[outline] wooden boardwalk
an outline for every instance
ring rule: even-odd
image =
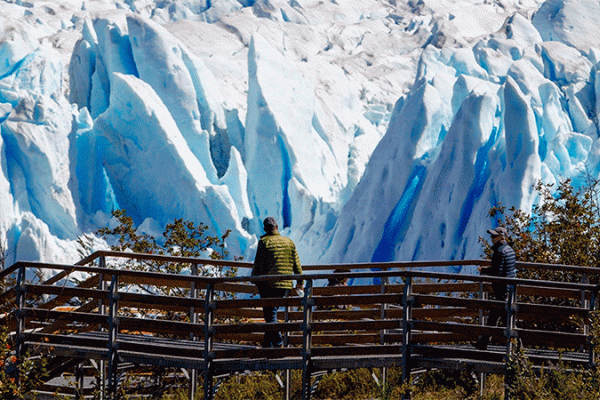
[[[116,396],[122,368],[167,367],[185,371],[190,383],[190,399],[197,392],[197,382],[203,382],[205,400],[213,397],[218,385],[218,378],[237,372],[268,370],[302,370],[302,398],[309,399],[314,376],[334,370],[360,368],[401,368],[404,381],[413,373],[434,368],[464,370],[475,373],[505,374],[507,357],[518,342],[535,367],[558,365],[559,361],[574,366],[591,366],[594,361],[588,315],[596,309],[598,286],[586,283],[570,283],[502,278],[435,272],[456,265],[487,266],[487,260],[305,266],[305,296],[279,299],[259,299],[253,282],[295,278],[289,277],[247,277],[219,278],[142,272],[106,267],[121,260],[186,264],[195,272],[200,265],[215,268],[239,268],[238,276],[248,274],[249,263],[109,252],[102,250],[74,265],[18,263],[0,273],[0,280],[11,280],[12,286],[0,296],[0,319],[9,329],[18,357],[37,353],[49,355],[51,378],[67,372],[80,377],[84,366],[94,365],[100,387],[105,388],[108,397]],[[565,266],[519,263],[518,268],[561,269],[580,275],[582,282],[597,281],[597,269]],[[482,325],[482,316],[493,307],[507,310],[507,327],[489,327]],[[264,332],[276,329],[284,334],[286,346],[277,349],[260,347]],[[510,288],[506,302],[486,300],[492,281],[503,281]],[[281,306],[278,324],[264,324],[261,307],[268,304]],[[334,276],[355,280],[353,285],[329,287],[324,285],[335,269],[347,271]],[[472,345],[480,335],[491,335],[493,344],[486,350],[478,350]],[[42,270],[49,279],[40,283],[27,283],[26,276],[32,276],[35,270]],[[168,288],[177,295],[158,294],[160,289]],[[83,387],[70,391],[82,399]],[[58,389],[49,386],[41,389],[50,391]],[[572,324],[573,319],[580,321],[579,327]]]

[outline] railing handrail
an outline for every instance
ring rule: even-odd
[[[67,265],[20,261],[11,266],[15,270],[23,266],[27,268],[63,270],[110,275],[138,277],[150,277],[168,281],[183,281],[202,283],[220,283],[243,282],[253,283],[258,282],[273,282],[287,280],[321,280],[331,276],[333,274],[322,274],[280,275],[221,277],[198,276],[156,272],[139,271],[124,269],[110,269],[80,265]],[[509,278],[479,275],[408,270],[384,271],[352,272],[335,273],[334,277],[352,279],[387,278],[394,277],[403,278],[407,277],[445,279],[459,281],[484,282],[492,282],[533,286],[596,291],[600,285],[580,283],[537,280],[518,278]]]
[[[477,266],[486,266],[490,265],[491,261],[486,259],[473,259],[469,260],[442,260],[408,261],[375,262],[353,263],[319,264],[307,264],[302,267],[306,270],[364,269],[367,268],[378,268],[382,269],[399,268],[412,268],[437,267],[470,265]],[[210,265],[225,266],[243,268],[252,268],[253,263],[248,261],[239,261],[208,259],[193,257],[186,257],[115,251],[109,250],[98,250],[76,263],[79,265],[84,265],[101,257],[117,257],[150,260],[169,262],[192,263]],[[600,275],[600,268],[586,267],[573,265],[541,263],[518,261],[516,263],[517,268],[536,269],[545,269],[562,270],[573,272],[595,274]]]
[[[19,267],[18,263],[15,263],[9,267],[0,271],[0,280],[4,279],[7,276],[17,271]]]
[[[562,264],[552,264],[540,263],[528,262],[516,261],[516,268],[537,269],[545,269],[560,270],[577,273],[587,274],[600,275],[600,268],[578,266]],[[489,260],[484,260],[488,263],[492,262]]]
[[[79,265],[85,265],[101,257],[115,257],[166,262],[172,262],[211,265],[244,268],[253,268],[253,262],[247,261],[240,261],[209,259],[194,257],[187,257],[141,253],[127,252],[123,252],[108,250],[98,250],[76,263]],[[405,261],[353,263],[325,264],[311,264],[303,265],[303,269],[308,270],[360,269],[371,268],[379,268],[383,269],[396,268],[411,268],[434,267],[469,265],[484,265],[489,264],[489,260],[458,260],[442,261],[438,260],[436,261]]]
[[[71,268],[75,265],[82,266],[102,257],[115,257],[142,260],[149,260],[163,262],[172,262],[242,268],[252,268],[253,263],[246,261],[219,260],[194,257],[187,257],[127,252],[121,252],[109,250],[98,250],[74,264],[67,267],[54,264],[42,263],[37,263],[40,268],[51,265],[56,269],[64,269]],[[466,265],[477,266],[485,266],[490,265],[490,260],[474,259],[475,260],[423,261],[401,261],[370,263],[362,263],[318,264],[309,264],[302,267],[307,271],[323,271],[340,269],[344,270],[361,269],[378,269],[382,270],[416,268],[430,268],[450,266],[462,266]],[[585,267],[561,264],[549,264],[517,261],[516,268],[562,270],[566,272],[600,275],[600,268]],[[19,261],[0,272],[0,280],[15,272],[23,262]]]
[[[248,267],[249,262],[227,260],[207,259],[195,257],[191,257],[151,254],[145,253],[123,252],[108,250],[98,250],[78,262],[77,265],[85,265],[101,257],[111,257],[130,258],[142,260],[149,260],[167,262],[171,262],[197,264],[238,267]]]

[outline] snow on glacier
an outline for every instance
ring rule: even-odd
[[[549,41],[561,42],[575,48],[587,53],[592,48],[598,49],[598,36],[600,24],[600,3],[593,1],[586,1],[582,2],[575,0],[549,0],[544,2],[536,13],[533,18],[533,23],[541,34],[544,41]]]
[[[76,238],[109,223],[111,209],[125,207],[145,229],[158,232],[166,221],[179,217],[209,224],[219,233],[231,228],[230,251],[251,260],[262,217],[275,215],[286,233],[296,241],[304,263],[476,258],[482,253],[477,238],[493,225],[486,211],[498,202],[527,210],[537,201],[532,185],[540,179],[549,183],[568,177],[580,183],[583,172],[600,175],[600,144],[598,140],[600,35],[597,1],[550,0],[488,1],[427,0],[402,3],[368,0],[358,2],[201,0],[181,1],[134,0],[119,2],[69,0],[60,4],[38,0],[25,3],[0,2],[0,166],[0,237],[11,251],[9,262],[20,259],[73,262],[77,255]]]

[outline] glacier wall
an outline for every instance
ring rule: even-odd
[[[427,47],[422,54],[415,84],[401,108],[394,113],[387,133],[373,153],[364,175],[340,216],[332,243],[326,253],[327,261],[360,259],[373,261],[451,259],[461,259],[482,254],[478,239],[493,223],[486,217],[488,210],[499,202],[508,207],[514,206],[529,211],[537,199],[532,189],[536,182],[554,183],[563,178],[572,178],[577,185],[588,176],[598,177],[598,130],[597,95],[598,46],[577,49],[563,42],[543,40],[536,22],[550,30],[551,21],[536,14],[532,22],[517,12],[496,32],[482,38],[470,48],[454,49]],[[567,13],[573,11],[574,3],[561,2]],[[541,12],[549,5],[542,4]]]
[[[297,242],[303,263],[479,258],[482,250],[477,238],[493,225],[486,212],[498,202],[528,210],[537,200],[532,186],[541,179],[548,184],[567,177],[577,182],[600,173],[598,132],[600,37],[598,2],[590,0],[452,1],[412,1],[401,3],[383,0],[346,3],[309,0],[131,1],[121,2],[71,0],[60,5],[43,1],[0,3],[0,238],[7,253],[7,265],[17,260],[72,262],[79,258],[77,238],[111,223],[110,211],[124,207],[144,231],[159,236],[165,223],[178,217],[208,224],[220,235],[230,228],[229,252],[252,260],[263,217],[276,216],[283,231]],[[101,239],[93,240],[94,249],[107,246]]]

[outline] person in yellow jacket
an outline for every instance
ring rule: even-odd
[[[260,239],[258,245],[252,273],[252,276],[273,275],[285,275],[302,274],[302,269],[294,241],[279,234],[277,221],[272,217],[268,217],[263,222],[263,226],[265,233]],[[261,298],[277,298],[286,297],[293,286],[293,280],[282,280],[271,282],[257,282],[256,285]],[[263,343],[263,347],[282,347],[283,340],[280,332],[266,332]],[[263,307],[264,318],[266,323],[276,323],[278,307],[270,306]],[[296,289],[301,290],[302,286],[302,280],[297,281]]]

